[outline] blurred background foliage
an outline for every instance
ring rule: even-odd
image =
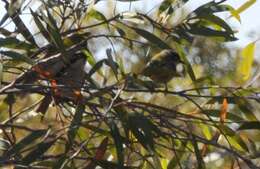
[[[255,0],[247,0],[237,9],[230,6],[226,0],[208,2],[191,11],[183,8],[190,0],[166,0],[151,4],[147,5],[148,0],[73,0],[34,0],[2,0],[6,10],[0,21],[0,76],[1,80],[0,99],[0,166],[4,168],[79,168],[88,169],[103,168],[107,169],[136,168],[146,169],[203,168],[215,169],[220,168],[248,168],[255,169],[260,167],[260,140],[259,103],[260,99],[259,62],[256,58],[255,41],[242,48],[228,45],[237,40],[236,33],[228,21],[233,20],[240,22],[240,14],[255,4]],[[185,62],[186,77],[173,78],[167,85],[169,90],[164,90],[164,85],[153,82],[150,78],[142,76],[142,71],[153,55],[164,49],[174,49]],[[134,8],[132,4],[142,2],[138,8]]]

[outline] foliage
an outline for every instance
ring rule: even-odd
[[[226,4],[226,0],[208,2],[178,19],[177,14],[188,0],[165,0],[149,12],[131,10],[131,5],[139,0],[103,1],[98,0],[92,1],[9,1],[4,0],[6,13],[0,21],[0,54],[1,58],[0,69],[1,87],[0,92],[1,98],[0,166],[15,168],[74,168],[93,169],[97,167],[113,169],[123,168],[162,169],[185,168],[241,168],[248,167],[252,169],[259,168],[259,114],[259,87],[252,73],[255,69],[253,62],[255,42],[251,43],[242,50],[237,66],[225,69],[223,65],[209,72],[206,65],[210,66],[220,58],[216,56],[208,55],[204,48],[214,53],[219,53],[235,65],[235,59],[231,57],[232,53],[222,44],[237,40],[234,30],[220,14],[226,13],[240,20],[239,14],[251,6],[256,1],[247,1],[237,10]],[[142,69],[151,56],[164,49],[172,49],[178,52],[185,65],[187,76],[173,79],[168,83],[168,90],[164,90],[164,86],[156,83],[141,74]],[[120,4],[129,4],[128,12],[117,12]],[[191,59],[196,59],[193,49],[198,48],[201,62],[197,63]],[[26,26],[26,21],[21,18],[24,13],[31,18],[31,27]],[[99,11],[97,6],[101,4],[109,5],[110,10]],[[14,31],[4,28],[10,22],[14,24]],[[220,78],[214,75],[220,72]]]

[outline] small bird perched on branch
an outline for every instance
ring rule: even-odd
[[[147,64],[143,70],[142,74],[150,78],[155,82],[160,83],[164,83],[167,91],[167,83],[174,77],[180,77],[184,75],[184,63],[180,58],[179,54],[174,51],[170,49],[165,49],[153,56],[149,62]]]

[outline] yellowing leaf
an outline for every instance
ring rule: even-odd
[[[255,0],[249,0],[246,2],[237,9],[236,10],[237,13],[239,14],[246,10],[247,9],[251,6],[257,1]]]
[[[168,160],[164,158],[160,160],[161,162],[162,169],[167,169],[168,161]]]
[[[239,81],[243,82],[247,81],[250,77],[252,65],[253,63],[255,47],[255,42],[248,44],[242,51],[240,61],[238,63],[237,70],[237,74],[239,78]]]
[[[231,10],[230,11],[231,15],[235,18],[241,23],[241,19],[239,14],[237,10],[233,9]]]
[[[220,121],[222,124],[225,120],[227,115],[228,103],[226,98],[224,98],[221,109],[220,116]]]
[[[248,0],[248,1],[241,5],[238,9],[234,9],[233,7],[229,6],[228,7],[231,14],[231,16],[232,16],[238,20],[240,23],[241,21],[240,17],[240,13],[241,13],[247,9],[251,6],[257,1],[255,0]]]

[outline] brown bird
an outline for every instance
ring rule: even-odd
[[[179,54],[174,51],[170,49],[165,49],[153,56],[149,62],[147,64],[143,70],[142,74],[152,79],[154,82],[159,83],[164,83],[167,91],[167,83],[174,77],[180,77],[184,75],[184,63],[180,58]]]

